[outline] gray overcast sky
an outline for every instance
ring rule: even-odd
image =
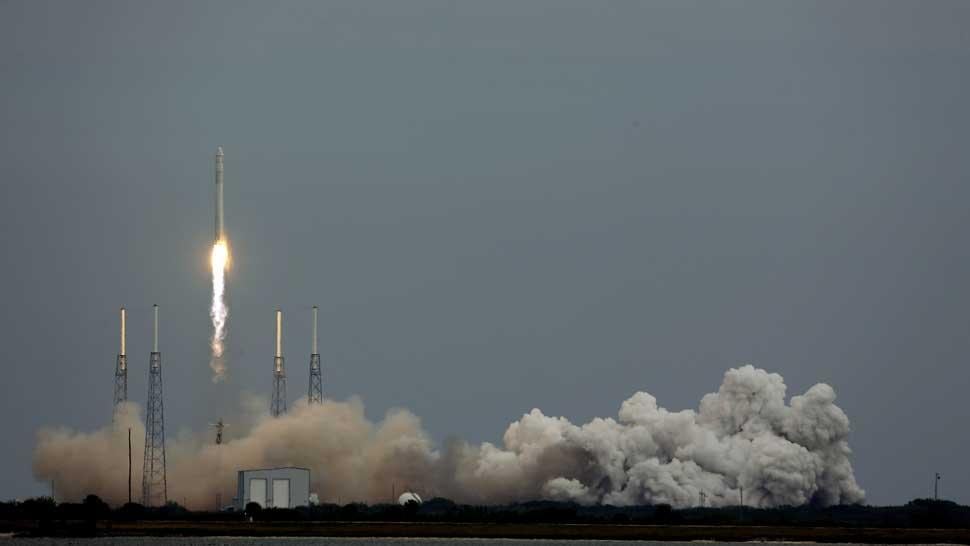
[[[144,401],[152,303],[161,304],[167,430],[201,429],[243,391],[269,395],[274,307],[283,306],[290,399],[306,392],[310,305],[320,303],[325,392],[335,398],[361,394],[373,419],[396,405],[413,409],[439,441],[450,435],[498,442],[508,423],[533,407],[577,421],[612,415],[634,390],[648,390],[668,409],[695,408],[702,394],[716,389],[726,368],[748,362],[783,374],[793,395],[820,381],[832,384],[852,422],[855,475],[873,503],[899,503],[932,493],[933,471],[944,473],[943,494],[970,503],[968,368],[970,141],[970,2],[578,2],[84,2],[0,1],[0,340],[3,374],[0,384],[0,498],[44,493],[29,469],[36,429],[45,424],[92,430],[109,421],[118,306],[129,305],[130,397]],[[235,258],[231,278],[230,385],[213,388],[207,365],[208,251],[212,236],[212,154],[220,143],[226,150],[226,220]]]

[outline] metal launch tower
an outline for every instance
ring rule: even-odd
[[[284,364],[284,359],[282,355],[282,344],[281,340],[282,334],[282,313],[280,309],[276,310],[276,347],[274,360],[273,379],[273,388],[270,411],[273,417],[277,417],[286,413],[286,380]]]
[[[120,350],[116,362],[114,385],[113,414],[117,412],[119,405],[127,401],[127,369],[126,346],[126,310],[123,306],[120,310]]]
[[[317,324],[318,306],[313,306],[312,350],[310,357],[309,380],[308,404],[322,404],[323,400],[322,385],[322,375],[320,355],[318,351]]]
[[[142,504],[147,507],[164,505],[168,501],[167,494],[165,439],[161,361],[158,349],[158,306],[154,305],[153,349],[150,356],[148,398],[147,396],[142,493]]]

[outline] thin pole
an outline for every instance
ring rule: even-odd
[[[153,352],[158,353],[158,306],[157,304],[153,306],[154,319],[153,328]]]
[[[281,335],[282,323],[282,313],[280,309],[277,309],[276,314],[276,344],[275,357],[280,358],[282,355],[281,347],[282,347]]]
[[[121,323],[120,328],[120,355],[125,356],[126,354],[126,311],[125,307],[121,307],[120,312],[120,319]]]
[[[128,433],[128,503],[131,504],[132,500],[132,454],[131,433],[131,429],[129,426]]]
[[[739,510],[739,522],[743,520],[743,486],[739,486],[739,493],[740,497]]]
[[[313,325],[312,346],[312,350],[311,354],[319,354],[318,349],[317,327],[318,319],[318,307],[313,305]]]

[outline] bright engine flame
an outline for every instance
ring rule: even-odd
[[[213,372],[213,382],[224,380],[226,373],[226,366],[223,358],[228,310],[225,295],[225,287],[226,271],[229,265],[229,253],[227,241],[223,239],[216,242],[213,246],[211,255],[212,277],[212,300],[210,312],[213,328],[211,343],[212,356],[210,362],[210,366]]]

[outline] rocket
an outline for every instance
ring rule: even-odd
[[[217,242],[225,240],[224,229],[223,187],[224,165],[224,155],[222,147],[218,146],[215,158],[215,241]]]

